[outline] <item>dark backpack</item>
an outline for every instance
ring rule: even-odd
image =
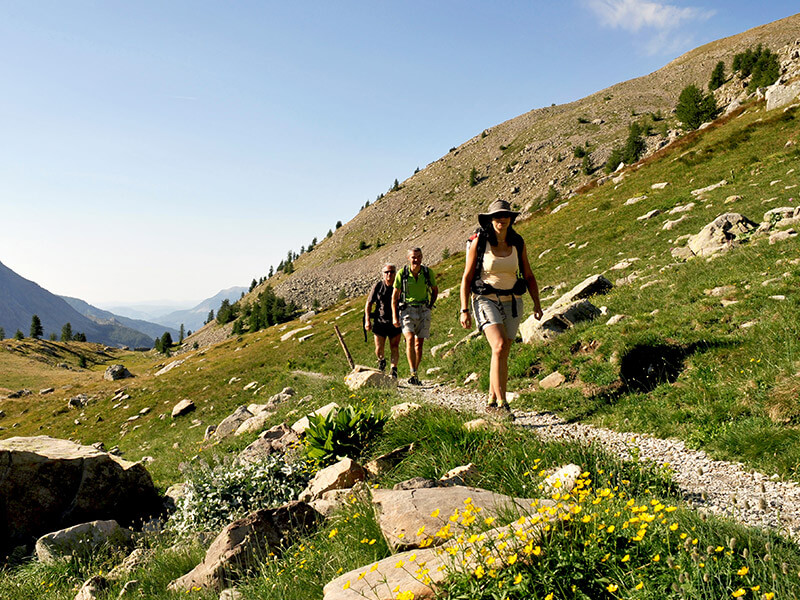
[[[401,296],[399,302],[401,308],[405,305],[405,301],[407,290],[407,283],[410,272],[409,266],[405,265],[401,271]],[[421,268],[429,293],[432,286],[431,278],[429,268],[423,265]]]
[[[523,264],[524,240],[519,234],[515,234],[510,241],[511,245],[517,249],[518,261],[518,266],[517,279],[514,285],[511,289],[498,289],[482,281],[480,277],[483,267],[483,261],[488,241],[488,236],[483,228],[479,228],[469,239],[469,243],[477,243],[476,262],[472,280],[471,289],[472,293],[479,295],[493,294],[523,296],[527,291],[527,282],[523,276],[524,271]]]

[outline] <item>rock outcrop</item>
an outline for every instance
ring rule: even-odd
[[[41,535],[74,525],[96,520],[114,520],[124,526],[137,525],[144,519],[161,512],[162,504],[148,472],[142,464],[129,462],[93,447],[45,436],[33,437],[16,437],[0,441],[0,555],[19,545],[28,545]]]

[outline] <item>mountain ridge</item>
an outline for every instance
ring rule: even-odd
[[[551,188],[559,195],[553,201],[561,202],[597,177],[581,173],[581,162],[572,156],[573,148],[588,144],[595,167],[605,163],[613,147],[622,141],[630,124],[647,114],[661,114],[675,127],[678,121],[671,116],[682,88],[692,83],[705,90],[713,67],[720,59],[729,64],[735,54],[760,43],[775,51],[800,38],[800,13],[695,48],[647,75],[618,83],[570,103],[536,109],[483,130],[399,184],[399,188],[376,200],[309,252],[304,253],[295,261],[292,275],[277,274],[255,289],[245,300],[250,301],[268,284],[279,294],[309,308],[316,302],[327,305],[343,295],[349,297],[367,292],[382,262],[403,263],[408,246],[422,246],[428,262],[437,262],[442,254],[460,250],[468,233],[476,226],[476,215],[497,196],[511,201],[521,209],[521,219],[547,207],[546,197]],[[649,142],[651,152],[678,136],[673,130]],[[470,170],[475,169],[479,183],[469,186]]]

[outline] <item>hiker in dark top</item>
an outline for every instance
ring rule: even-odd
[[[474,315],[478,329],[483,331],[492,350],[490,373],[490,390],[487,411],[512,416],[506,397],[508,373],[508,360],[511,344],[517,333],[522,315],[522,296],[528,292],[534,303],[534,315],[537,320],[541,319],[542,313],[537,282],[530,267],[524,240],[511,226],[519,212],[512,211],[509,203],[498,199],[491,204],[487,213],[479,214],[478,219],[481,226],[476,236],[472,238],[468,249],[460,293],[461,304],[460,323],[465,328],[471,328],[471,311]]]
[[[375,351],[378,362],[379,371],[385,371],[386,366],[385,349],[385,343],[388,337],[390,346],[391,370],[391,376],[397,379],[397,366],[399,358],[399,346],[402,332],[400,328],[393,325],[392,303],[393,283],[395,278],[396,268],[394,264],[384,264],[382,268],[382,278],[372,288],[365,305],[365,327],[367,331],[372,331],[374,335]]]

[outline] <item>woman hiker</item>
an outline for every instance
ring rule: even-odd
[[[402,332],[400,328],[394,327],[392,321],[393,317],[392,308],[393,285],[396,271],[395,265],[386,263],[382,268],[382,278],[372,288],[365,305],[365,330],[374,332],[375,350],[379,371],[385,371],[386,366],[385,349],[385,343],[388,337],[390,347],[391,369],[391,376],[397,379],[397,368],[399,357],[399,346]],[[370,321],[374,317],[374,324]]]
[[[519,213],[512,210],[508,202],[498,199],[491,204],[487,212],[478,215],[480,230],[469,245],[460,291],[461,306],[460,321],[463,328],[469,329],[474,315],[478,329],[484,333],[492,351],[490,373],[490,385],[487,411],[512,417],[506,398],[508,374],[508,360],[511,344],[517,334],[523,310],[522,296],[528,292],[534,303],[534,315],[537,320],[541,319],[542,313],[537,282],[530,266],[524,240],[511,226]]]

